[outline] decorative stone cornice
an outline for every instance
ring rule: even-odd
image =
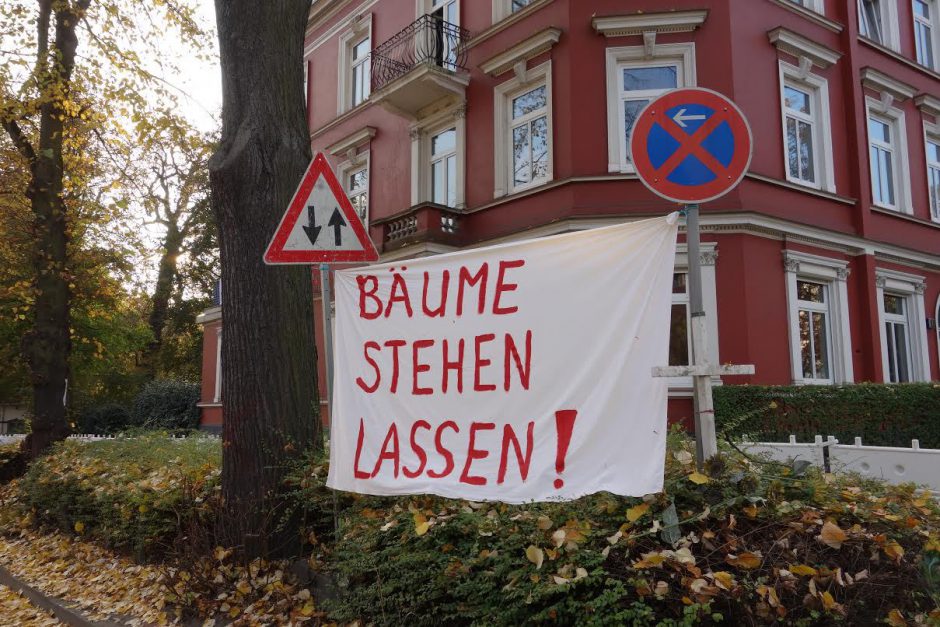
[[[936,116],[940,115],[940,100],[927,94],[921,94],[915,98],[915,104],[922,112]]]
[[[836,63],[842,57],[841,53],[819,44],[783,27],[779,27],[768,32],[768,39],[776,48],[799,59],[806,58],[821,69],[826,69]]]
[[[559,41],[562,31],[554,27],[549,27],[537,33],[508,49],[483,62],[479,66],[482,71],[492,77],[496,77],[511,70],[517,65],[549,50]]]
[[[350,150],[354,150],[367,143],[375,136],[377,129],[371,126],[366,126],[345,137],[327,147],[326,150],[330,154],[338,157],[347,155]]]
[[[699,256],[700,258],[700,264],[703,266],[715,266],[717,261],[718,255],[718,250],[712,250],[710,251],[701,251]]]
[[[861,74],[861,78],[863,86],[885,94],[889,94],[895,100],[899,102],[903,102],[913,97],[916,93],[916,89],[907,84],[870,67],[862,68]]]
[[[642,13],[630,15],[609,16],[595,17],[592,21],[592,26],[596,32],[607,37],[618,37],[642,35],[647,32],[666,33],[679,33],[692,32],[702,25],[708,16],[708,10],[692,10],[688,11],[676,11],[657,13]]]
[[[838,279],[842,281],[846,281],[849,277],[851,273],[851,269],[848,267],[843,268],[836,269],[836,275]]]
[[[887,278],[884,276],[876,276],[875,281],[876,286],[883,289],[886,287],[887,282]]]

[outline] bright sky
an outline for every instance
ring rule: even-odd
[[[222,98],[220,69],[217,62],[206,63],[192,57],[188,57],[180,61],[182,74],[176,81],[170,77],[170,81],[187,95],[182,101],[186,116],[203,131],[211,131],[220,126],[221,103]],[[212,33],[212,43],[215,57],[218,50],[217,39],[215,35],[215,13],[213,0],[198,0],[199,19],[201,24]],[[175,41],[167,40],[167,48],[172,49]]]

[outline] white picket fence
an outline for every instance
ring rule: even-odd
[[[127,439],[133,439],[135,436],[84,434],[74,434],[67,437],[72,440],[87,442]],[[168,439],[176,441],[185,441],[189,437],[195,437],[198,439],[206,439],[208,440],[219,439],[218,434],[205,433],[201,433],[195,436],[179,436],[169,435]],[[22,441],[27,436],[20,434],[15,435],[10,435],[0,436],[0,445],[18,442]]]
[[[867,477],[882,479],[892,484],[913,483],[926,486],[935,493],[940,493],[940,449],[921,449],[918,440],[912,440],[911,448],[863,446],[861,437],[856,437],[853,444],[840,444],[832,435],[825,439],[818,434],[812,443],[798,443],[795,436],[791,435],[788,443],[743,443],[739,446],[750,453],[766,454],[779,461],[794,459],[806,460],[815,465],[834,471],[853,471]]]

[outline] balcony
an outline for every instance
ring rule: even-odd
[[[462,101],[469,81],[469,73],[465,67],[467,52],[465,45],[470,36],[466,30],[432,15],[426,14],[371,52],[372,100],[400,115],[413,120],[421,117],[422,110],[448,97]]]

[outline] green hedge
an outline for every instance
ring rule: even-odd
[[[855,437],[861,437],[865,445],[910,447],[912,439],[918,439],[922,448],[940,448],[940,383],[893,385],[862,384],[839,387],[833,386],[723,386],[715,389],[715,413],[718,429],[733,437],[769,441],[785,441],[791,433],[804,442],[816,435],[835,436],[840,442],[851,443]]]
[[[199,428],[199,409],[197,405],[200,395],[199,384],[170,380],[155,380],[145,384],[135,399],[131,412],[132,425],[146,429],[186,430]]]
[[[172,440],[166,434],[154,433],[137,437],[93,442],[67,441],[57,444],[50,453],[33,462],[17,486],[19,502],[31,511],[37,522],[82,535],[145,559],[163,555],[184,530],[194,525],[211,526],[214,511],[210,505],[218,493],[221,458],[220,440],[201,437]]]

